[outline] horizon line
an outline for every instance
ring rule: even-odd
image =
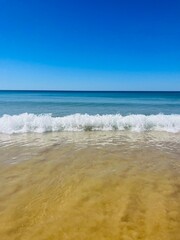
[[[0,89],[1,93],[2,91],[6,92],[9,91],[13,92],[14,91],[23,92],[27,91],[25,92],[180,92],[180,90],[49,90],[47,89],[43,90],[35,89],[36,90],[28,89]]]

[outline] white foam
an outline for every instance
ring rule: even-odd
[[[144,116],[146,115],[131,115],[123,116],[119,114],[113,115],[99,115],[77,114],[71,115],[63,117],[53,117],[49,114],[39,115],[25,113],[18,115],[3,115],[0,119],[0,133],[10,134],[17,133],[24,133],[33,132],[42,133],[46,132],[67,131],[89,131],[87,130],[96,131],[96,130],[103,131],[107,131],[118,130],[120,131],[124,130],[135,131],[162,131],[173,132],[175,133],[180,132],[180,115],[163,115],[163,114]]]

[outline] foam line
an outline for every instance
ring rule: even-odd
[[[95,115],[81,114],[77,114],[61,117],[52,117],[52,114],[39,115],[24,113],[19,115],[3,115],[0,119],[0,133],[10,134],[17,133],[24,133],[33,132],[42,133],[46,132],[67,131],[112,131],[117,130],[121,131],[125,130],[142,132],[140,131],[158,131],[175,132],[180,132],[180,115],[164,115],[162,114],[145,116],[147,115],[131,115],[123,116],[119,114],[113,115]]]

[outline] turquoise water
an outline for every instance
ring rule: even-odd
[[[0,91],[0,133],[10,134],[15,133],[19,133],[36,132],[41,133],[45,132],[74,131],[113,131],[117,130],[144,131],[164,131],[176,133],[180,131],[180,92],[73,92],[29,91]]]
[[[0,91],[0,117],[4,114],[12,115],[25,113],[44,114],[50,113],[54,116],[64,116],[77,113],[84,114],[86,113],[91,115],[100,114],[119,114],[123,115],[136,114],[142,114],[146,115],[163,113],[164,114],[180,114],[180,92],[59,92],[45,91],[47,92],[39,91]]]

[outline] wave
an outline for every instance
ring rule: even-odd
[[[139,115],[141,114],[123,116],[119,114],[111,115],[98,115],[78,114],[70,115],[62,117],[54,117],[50,114],[39,115],[24,113],[19,115],[3,115],[0,119],[0,133],[8,134],[19,133],[26,133],[31,132],[42,133],[46,132],[69,131],[110,131],[117,130],[121,131],[125,130],[141,132],[142,131],[162,131],[171,132],[175,133],[180,132],[180,115],[166,115],[162,114],[154,115]]]

